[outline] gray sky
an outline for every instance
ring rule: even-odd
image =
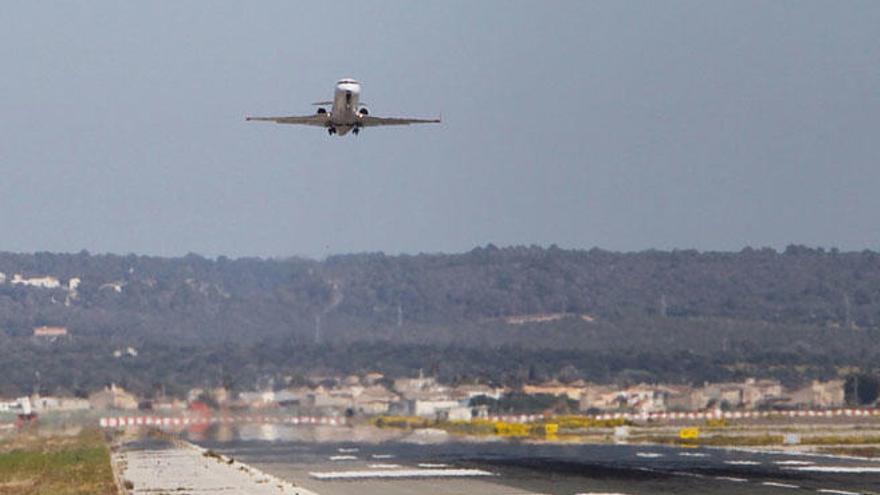
[[[880,248],[880,2],[398,2],[36,2],[4,3],[0,21],[0,251],[80,251],[173,255],[284,256],[373,251],[400,253],[465,251],[482,244],[534,244],[622,250],[685,248],[724,250],[798,243],[846,249]],[[368,129],[358,137],[331,138],[321,129],[244,122],[244,115],[306,114],[315,110],[308,103],[329,98],[336,80],[347,75],[359,79],[373,115],[443,117],[443,125]]]

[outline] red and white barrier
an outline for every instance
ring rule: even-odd
[[[774,411],[723,411],[719,410],[692,412],[645,412],[641,413],[621,412],[582,416],[589,419],[602,421],[623,419],[629,421],[663,421],[719,419],[732,420],[768,418],[773,417],[796,418],[827,418],[843,416],[852,417],[880,417],[880,409],[859,409],[847,408],[845,409],[802,410]],[[552,418],[552,416],[536,415],[493,415],[487,417],[488,421],[511,423],[530,423]]]
[[[345,425],[344,418],[331,417],[299,416],[292,417],[242,416],[230,416],[214,417],[196,416],[190,417],[124,416],[122,417],[101,417],[98,424],[103,428],[121,428],[137,426],[178,427],[191,425],[226,424],[243,424],[248,423],[271,424],[315,425],[336,426]]]
[[[880,417],[880,409],[847,408],[843,409],[771,411],[734,411],[664,412],[638,413],[618,412],[583,416],[592,420],[666,421],[724,419],[736,420],[777,417],[788,418],[827,418],[844,416],[857,418]],[[98,424],[103,428],[122,428],[138,426],[179,427],[194,425],[223,424],[245,424],[249,423],[270,424],[339,426],[346,424],[346,419],[335,417],[301,416],[222,416],[218,417],[190,416],[175,417],[143,416],[101,417]],[[531,423],[551,419],[551,416],[531,414],[533,415],[491,415],[487,419],[494,422],[519,423]]]

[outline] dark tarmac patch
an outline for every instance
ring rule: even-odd
[[[669,479],[677,475],[662,470],[652,469],[643,469],[619,466],[612,466],[604,464],[562,460],[550,458],[509,458],[486,460],[465,459],[460,464],[492,470],[504,474],[511,473],[515,470],[524,470],[547,475],[575,476],[592,479],[605,480],[654,481]]]

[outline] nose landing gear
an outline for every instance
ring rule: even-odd
[[[335,127],[329,127],[327,130],[329,135],[333,135],[336,134],[336,130]]]
[[[359,127],[355,127],[352,129],[352,133],[355,135],[358,135],[360,131],[360,129]]]

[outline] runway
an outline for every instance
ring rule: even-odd
[[[229,442],[204,441],[200,444],[228,455],[322,495],[423,494],[478,494],[497,495],[530,494],[609,494],[705,493],[744,494],[817,493],[847,495],[880,492],[880,461],[802,454],[704,448],[688,449],[639,445],[574,445],[454,441],[425,444],[397,441],[374,443],[320,443],[280,441],[237,440]]]

